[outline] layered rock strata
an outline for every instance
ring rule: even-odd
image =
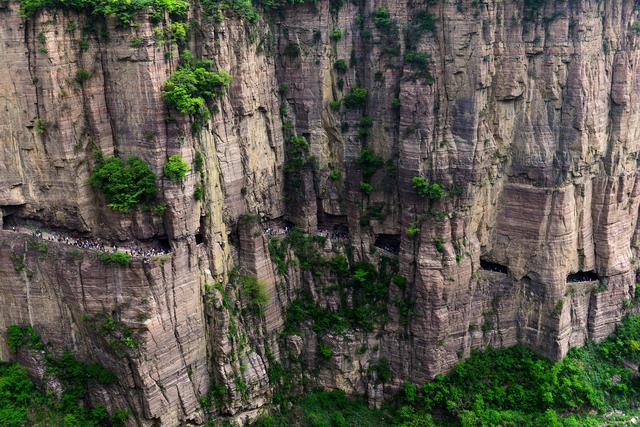
[[[94,391],[92,399],[111,408],[130,408],[132,425],[202,423],[210,416],[252,417],[269,406],[272,390],[267,373],[278,361],[286,364],[292,354],[303,369],[296,373],[326,386],[364,393],[376,404],[405,379],[420,383],[449,368],[475,348],[523,343],[556,360],[587,339],[599,340],[611,332],[634,296],[638,245],[638,59],[637,13],[633,1],[549,1],[533,9],[518,1],[382,1],[374,2],[320,2],[285,7],[252,24],[234,17],[218,22],[207,19],[196,6],[191,12],[191,36],[184,42],[164,38],[168,17],[154,25],[143,15],[138,26],[121,28],[113,21],[48,10],[26,20],[19,16],[19,5],[10,1],[1,11],[0,38],[0,207],[4,231],[0,232],[0,330],[11,324],[31,324],[55,351],[71,350],[81,358],[99,361],[118,374],[120,385]],[[287,307],[304,290],[320,307],[336,307],[336,298],[319,291],[335,279],[329,274],[315,274],[291,262],[284,271],[271,259],[268,240],[283,237],[292,225],[330,238],[316,249],[327,258],[351,250],[354,257],[379,265],[382,256],[397,260],[399,274],[407,279],[407,287],[389,286],[389,302],[403,296],[413,300],[409,321],[403,321],[398,306],[388,305],[389,320],[372,331],[321,332],[305,324],[297,335],[283,335]],[[234,80],[204,130],[193,136],[188,118],[168,109],[160,93],[185,48],[229,71]],[[154,171],[166,211],[112,212],[89,182],[97,149],[105,155],[140,156]],[[50,242],[42,252],[36,237],[12,231],[12,224],[28,223],[69,235],[108,239],[123,247],[149,241],[171,248],[168,257],[135,259],[131,266],[104,265],[95,251]],[[118,354],[96,324],[106,315],[134,330],[142,345]],[[249,302],[233,280],[238,274],[257,277],[266,287],[269,302],[257,316],[246,315]],[[183,184],[161,178],[165,161],[175,153],[191,164],[199,152],[205,161],[202,175],[193,166]],[[291,184],[291,135],[304,136],[309,144],[305,165]],[[419,196],[411,183],[416,175],[445,186],[447,195],[435,201]],[[370,376],[369,365],[387,359],[394,378],[383,385]],[[383,162],[363,175],[362,153],[366,148]],[[357,88],[367,88],[366,103],[352,107],[344,100]],[[201,398],[222,386],[225,398],[215,403]],[[319,345],[333,349],[331,361],[319,363]],[[17,357],[2,342],[0,359]],[[198,184],[204,187],[204,201],[192,197]],[[38,360],[21,355],[36,373]],[[79,70],[89,71],[91,78],[78,82]]]

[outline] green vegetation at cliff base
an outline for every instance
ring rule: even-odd
[[[107,386],[118,383],[117,377],[110,371],[97,363],[84,363],[65,351],[59,358],[49,352],[46,346],[31,326],[10,325],[7,330],[7,345],[12,352],[20,351],[35,352],[43,356],[46,364],[45,378],[55,378],[63,387],[59,396],[36,387],[25,369],[16,363],[0,362],[0,426],[7,427],[41,426],[88,427],[109,426],[113,427],[124,426],[124,422],[129,416],[127,411],[117,410],[110,413],[102,406],[98,405],[91,407],[87,405],[89,390],[97,385]]]
[[[613,335],[602,343],[587,343],[584,347],[571,350],[566,358],[554,364],[522,346],[473,352],[468,359],[460,363],[447,375],[438,375],[435,379],[420,386],[410,383],[403,384],[399,393],[381,409],[370,409],[365,399],[357,397],[349,398],[339,391],[314,390],[295,400],[292,407],[274,415],[264,415],[253,425],[262,426],[397,426],[405,427],[453,425],[472,426],[582,426],[625,425],[624,421],[640,414],[639,407],[640,381],[637,370],[640,359],[640,316],[628,316]]]

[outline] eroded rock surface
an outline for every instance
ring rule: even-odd
[[[241,421],[268,407],[272,393],[268,370],[293,358],[301,369],[293,373],[323,385],[366,394],[377,405],[404,380],[422,382],[448,369],[474,348],[524,343],[553,359],[561,358],[573,346],[606,337],[625,313],[626,302],[634,297],[638,247],[639,60],[636,5],[631,0],[546,2],[535,10],[525,9],[522,1],[413,1],[345,2],[337,12],[324,0],[314,4],[290,5],[251,24],[236,18],[210,22],[194,6],[192,32],[187,42],[160,40],[168,18],[154,24],[142,15],[139,26],[123,28],[107,20],[50,10],[24,20],[13,1],[0,11],[0,211],[4,230],[0,232],[0,331],[12,324],[31,324],[57,353],[68,349],[88,360],[97,360],[118,374],[120,385],[94,391],[92,398],[110,408],[130,408],[132,425],[202,423],[210,416],[225,416]],[[270,254],[269,240],[282,238],[294,226],[329,238],[316,249],[327,258],[350,249],[353,256],[379,266],[382,256],[395,260],[407,286],[390,285],[388,301],[407,298],[413,301],[408,319],[397,305],[388,304],[389,320],[372,331],[319,332],[307,324],[294,334],[286,330],[286,308],[304,290],[321,306],[336,309],[341,301],[322,290],[336,279],[292,262],[282,268]],[[160,93],[185,48],[233,74],[232,85],[216,105],[208,126],[193,136],[188,118],[166,108]],[[105,155],[138,156],[154,171],[166,212],[139,209],[125,215],[111,211],[89,182],[97,148]],[[46,253],[38,249],[37,237],[12,231],[12,224],[28,223],[65,233],[107,239],[122,245],[157,241],[171,249],[167,257],[136,258],[130,267],[100,263],[97,252],[49,242]],[[135,330],[141,346],[118,353],[98,326],[106,315]],[[240,274],[256,277],[266,285],[268,302],[256,316],[241,289],[227,284]],[[289,136],[305,136],[310,149],[294,186],[287,167]],[[167,157],[178,153],[193,167],[182,184],[161,177]],[[443,185],[448,194],[437,201],[418,196],[411,183],[415,175]],[[365,147],[383,159],[370,176],[363,177],[361,155]],[[356,87],[368,88],[366,106],[349,109],[344,98]],[[370,365],[387,359],[394,378],[382,384],[371,372]],[[420,29],[419,11],[429,11],[436,27]],[[389,25],[374,22],[375,7],[389,11]],[[37,376],[39,360],[23,354],[25,362]],[[202,174],[192,166],[199,152],[205,162]],[[0,359],[16,357],[2,341]],[[223,390],[224,399],[202,399],[212,391]],[[192,196],[199,183],[205,188],[202,202]],[[331,360],[323,361],[319,348],[331,348]],[[78,70],[90,71],[91,78],[79,83]],[[362,132],[362,115],[372,118],[368,131]],[[360,188],[364,178],[372,187],[370,194]]]

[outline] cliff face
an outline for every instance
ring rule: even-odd
[[[208,20],[196,7],[190,13],[190,37],[185,42],[168,37],[169,19],[153,24],[143,15],[138,26],[123,28],[108,20],[49,10],[25,21],[13,2],[0,9],[0,112],[0,206],[4,228],[0,235],[0,330],[11,324],[32,324],[57,353],[67,349],[86,359],[97,360],[118,374],[120,386],[94,390],[91,399],[113,408],[131,408],[131,425],[201,423],[210,415],[254,416],[272,397],[267,371],[280,363],[322,385],[365,393],[376,403],[405,379],[420,383],[449,368],[473,348],[523,343],[552,358],[561,358],[569,348],[610,333],[634,295],[637,253],[639,117],[638,37],[634,1],[562,1],[524,7],[520,1],[445,1],[320,2],[286,7],[251,24],[232,17],[221,22]],[[379,266],[388,261],[406,281],[388,284],[388,318],[374,327],[338,332],[319,329],[303,320],[296,335],[285,324],[287,306],[304,292],[320,307],[334,309],[344,302],[325,288],[339,280],[332,272],[311,270],[304,261],[280,267],[268,240],[282,238],[287,223],[330,238],[313,246],[325,259],[340,253]],[[184,49],[229,71],[234,79],[206,128],[192,136],[188,118],[166,109],[160,92]],[[139,156],[153,169],[167,211],[112,212],[89,182],[97,148],[106,155]],[[65,244],[64,236],[110,239],[122,246],[170,246],[169,255],[135,260],[131,266],[104,265],[93,250]],[[248,315],[235,269],[266,283],[269,302],[257,315]],[[161,177],[167,156],[177,154],[191,164],[199,154],[205,162],[202,175],[194,168],[179,185]],[[115,351],[112,338],[98,326],[107,315],[134,332],[141,345]],[[448,189],[443,198],[420,197],[411,183],[419,175]],[[292,135],[304,136],[309,145],[305,164],[293,171]],[[39,251],[40,237],[21,232],[27,222],[64,238]],[[369,368],[386,359],[394,378],[381,383]],[[367,88],[366,104],[350,104],[356,88]],[[0,359],[17,357],[0,343]],[[201,398],[223,389],[216,404]],[[204,187],[204,201],[192,197],[198,184]],[[363,162],[363,151],[382,158]],[[90,72],[90,79],[77,79],[79,69]],[[286,250],[286,258],[302,257],[296,250]],[[330,347],[329,361],[319,353]]]

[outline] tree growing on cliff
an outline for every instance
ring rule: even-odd
[[[90,178],[91,184],[102,192],[109,208],[119,212],[127,212],[134,206],[142,202],[149,202],[155,196],[157,191],[154,174],[146,163],[137,157],[131,157],[124,161],[116,157],[110,157],[106,159],[101,159],[95,167]]]
[[[350,91],[344,98],[343,102],[347,108],[354,109],[363,107],[366,103],[367,98],[368,94],[368,89],[361,87],[353,87]]]
[[[414,176],[412,179],[412,185],[414,189],[420,197],[426,197],[432,200],[436,200],[440,199],[445,196],[446,192],[444,188],[440,184],[436,182],[430,182],[425,178],[421,176]]]
[[[190,166],[181,158],[181,156],[176,154],[169,157],[167,162],[164,167],[164,176],[174,182],[179,183],[185,180],[187,172],[190,170]]]
[[[190,115],[194,117],[194,130],[198,130],[209,118],[210,114],[206,104],[218,97],[222,96],[231,82],[231,76],[227,71],[220,69],[213,71],[212,61],[202,60],[193,61],[189,52],[185,51],[182,57],[182,64],[171,76],[165,84],[162,95],[166,103],[181,113]]]

